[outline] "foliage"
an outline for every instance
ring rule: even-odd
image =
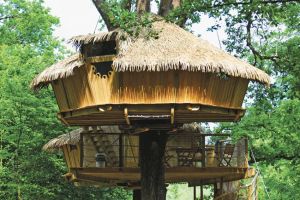
[[[54,38],[52,34],[54,26],[58,24],[58,19],[50,15],[48,10],[44,8],[41,1],[11,0],[13,1],[5,1],[0,8],[0,83],[0,187],[0,199],[113,199],[127,199],[131,196],[127,191],[121,190],[103,190],[96,188],[81,187],[77,188],[71,184],[63,180],[62,175],[67,171],[62,155],[49,154],[41,151],[43,145],[49,140],[67,130],[56,118],[56,113],[58,109],[51,89],[46,89],[38,93],[31,91],[29,87],[30,83],[34,76],[44,68],[50,65],[63,56],[64,50]]]
[[[267,1],[257,0],[242,1],[204,0],[182,0],[180,6],[171,10],[164,18],[186,28],[190,28],[193,23],[201,23],[201,17],[206,14],[218,21],[224,22],[227,38],[223,43],[228,51],[266,71],[271,75],[274,83],[267,89],[256,84],[251,84],[245,105],[249,108],[246,116],[238,123],[224,123],[218,129],[232,132],[235,138],[246,136],[250,138],[250,144],[257,162],[257,166],[261,169],[271,199],[299,199],[300,162],[298,148],[300,144],[299,132],[300,128],[300,78],[300,59],[299,55],[300,39],[299,31],[300,23],[300,6],[297,0]],[[44,68],[52,64],[65,55],[65,51],[60,44],[52,35],[54,27],[59,23],[58,19],[48,14],[49,10],[44,8],[41,0],[0,0],[0,112],[0,199],[72,199],[130,199],[130,193],[123,190],[101,190],[97,188],[82,187],[76,188],[72,185],[65,182],[60,176],[67,171],[61,156],[41,152],[41,147],[45,142],[67,130],[56,120],[55,113],[57,109],[53,94],[49,88],[37,94],[30,91],[29,84],[33,77]],[[153,21],[161,19],[147,13],[139,14],[135,12],[135,2],[129,9],[124,7],[126,0],[108,0],[104,7],[114,26],[122,29],[136,38],[145,28],[148,37],[157,37],[157,32],[151,32],[151,25]],[[174,186],[168,195],[171,199],[177,197],[179,189]],[[208,30],[213,31],[222,26],[217,23]],[[266,193],[260,192],[260,198],[267,199]],[[254,166],[254,157],[250,161]],[[262,192],[264,186],[260,184]]]
[[[158,33],[154,30],[152,28],[152,24],[154,21],[161,20],[161,18],[159,18],[155,17],[148,13],[145,13],[139,14],[135,12],[131,12],[130,10],[126,9],[122,6],[124,2],[125,1],[112,0],[111,0],[104,2],[106,3],[102,5],[104,10],[107,14],[110,19],[113,26],[122,29],[123,31],[136,38],[137,37],[141,35],[142,35],[147,39],[152,38],[156,38],[158,37]]]

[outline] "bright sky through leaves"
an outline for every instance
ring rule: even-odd
[[[50,8],[52,15],[59,17],[60,21],[60,27],[56,27],[55,35],[63,39],[67,40],[73,36],[78,35],[93,33],[98,19],[99,19],[99,15],[91,0],[45,0],[45,6]],[[209,41],[216,46],[219,47],[219,44],[216,31],[212,32],[207,32],[206,29],[210,26],[216,23],[213,19],[209,19],[208,17],[203,17],[201,23],[193,26],[193,30],[195,35],[201,34],[202,38]],[[219,32],[220,40],[224,39],[226,37],[224,31],[220,30]]]

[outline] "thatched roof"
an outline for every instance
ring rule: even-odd
[[[73,37],[71,41],[78,47],[94,43],[112,40],[116,40],[117,46],[117,56],[113,63],[113,69],[116,71],[158,71],[177,70],[196,71],[216,73],[223,73],[231,76],[244,78],[260,82],[268,85],[270,82],[270,77],[264,72],[214,46],[208,42],[197,37],[174,24],[158,21],[153,24],[153,29],[159,34],[157,39],[153,38],[145,39],[145,37],[133,38],[130,37],[120,30],[116,30],[112,32]],[[76,57],[79,59],[78,54],[52,66],[43,72],[33,81],[32,85],[35,89],[42,84],[58,78],[65,77],[72,74],[74,68],[84,64],[80,61],[75,62],[68,62]]]
[[[76,145],[80,140],[80,134],[83,130],[84,129],[81,128],[77,129],[65,134],[63,134],[57,137],[52,139],[43,146],[43,150],[47,151],[51,151],[55,149],[57,149],[63,146],[64,145],[69,144]]]
[[[48,151],[49,151],[60,148],[61,147],[64,145],[69,144],[76,145],[80,140],[80,134],[85,131],[86,131],[94,133],[121,133],[121,131],[118,126],[99,126],[95,127],[88,127],[88,130],[85,130],[82,128],[77,129],[65,134],[63,134],[57,137],[52,139],[47,143],[43,146],[43,150]]]
[[[32,88],[37,89],[47,85],[51,81],[66,77],[73,75],[73,72],[74,68],[83,66],[85,64],[84,63],[82,59],[80,59],[80,54],[75,54],[71,56],[61,61],[60,61],[48,68],[47,68],[37,76],[35,78],[32,82],[31,85]]]

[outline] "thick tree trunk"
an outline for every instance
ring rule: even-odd
[[[167,16],[167,15],[171,10],[176,8],[180,6],[180,0],[162,0],[160,1],[160,5],[159,9],[158,14],[162,16]]]
[[[161,0],[160,3],[159,11],[158,14],[162,16],[166,16],[169,12],[171,8],[172,2],[172,0]]]
[[[140,13],[146,12],[150,12],[150,0],[137,0],[136,3],[137,13],[142,14]]]
[[[141,180],[141,192],[143,200],[165,200],[166,198],[165,174],[164,159],[165,148],[167,140],[167,134],[161,134],[157,132],[150,132],[146,133],[140,135],[140,158]]]
[[[133,190],[133,200],[141,200],[141,190],[137,189],[135,190]]]

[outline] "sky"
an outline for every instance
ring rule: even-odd
[[[52,15],[57,16],[60,20],[60,26],[55,29],[55,35],[61,39],[65,40],[64,44],[69,48],[72,46],[66,42],[69,39],[74,36],[79,35],[94,33],[97,22],[99,18],[99,14],[91,0],[44,0],[45,6],[49,8]],[[217,36],[217,32],[207,32],[206,29],[210,26],[217,22],[204,16],[200,24],[193,25],[192,29],[196,35],[201,34],[201,38],[209,41],[217,47],[220,47]],[[219,30],[219,36],[220,40],[225,39],[226,35],[223,30]]]

